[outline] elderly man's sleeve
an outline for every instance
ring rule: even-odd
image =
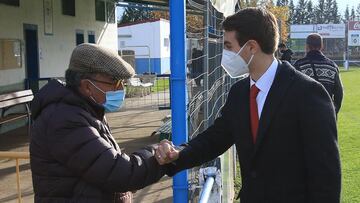
[[[48,135],[48,139],[50,154],[58,161],[64,165],[73,172],[73,175],[78,176],[88,183],[107,191],[114,192],[125,192],[140,189],[157,181],[165,174],[163,167],[159,165],[153,155],[153,149],[150,147],[138,151],[130,155],[120,153],[103,138],[101,137],[96,129],[87,125],[86,119],[80,115],[68,113],[66,117],[58,117],[54,118],[53,126],[49,126]]]

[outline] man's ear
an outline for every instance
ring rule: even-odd
[[[92,96],[91,86],[90,82],[86,79],[82,79],[80,82],[80,86],[79,89],[81,93],[88,97]]]
[[[248,43],[248,44],[251,54],[256,54],[260,49],[261,51],[260,45],[256,42],[258,41],[253,40],[249,40]]]

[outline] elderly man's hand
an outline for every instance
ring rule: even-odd
[[[162,165],[170,163],[178,159],[179,155],[179,150],[175,149],[175,147],[172,142],[169,141],[165,139],[166,140],[162,140],[158,145],[155,154],[156,159],[160,165]]]

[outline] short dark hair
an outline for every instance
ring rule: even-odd
[[[66,86],[74,90],[77,90],[80,86],[80,84],[81,80],[86,79],[90,79],[92,78],[97,74],[93,73],[85,73],[77,71],[75,71],[71,69],[67,69],[65,73]]]
[[[249,7],[244,9],[226,18],[222,24],[225,31],[236,31],[236,37],[238,42],[241,47],[249,40],[255,40],[260,46],[262,51],[267,54],[273,54],[277,48],[278,43],[279,39],[278,26],[277,21],[274,15],[270,12],[262,8]]]
[[[322,49],[323,45],[323,41],[321,35],[320,35],[316,33],[313,33],[309,35],[308,36],[306,40],[306,43],[309,49],[312,50],[318,50]]]

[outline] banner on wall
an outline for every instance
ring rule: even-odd
[[[317,24],[316,27],[317,33],[321,35],[324,38],[345,38],[345,31],[346,27],[345,24]]]
[[[320,34],[323,38],[345,38],[345,31],[346,27],[345,24],[309,24],[307,25],[291,25],[290,28],[290,38],[293,39],[306,39],[308,35],[312,33],[316,33]]]
[[[360,46],[360,21],[349,21],[348,28],[348,46]]]

